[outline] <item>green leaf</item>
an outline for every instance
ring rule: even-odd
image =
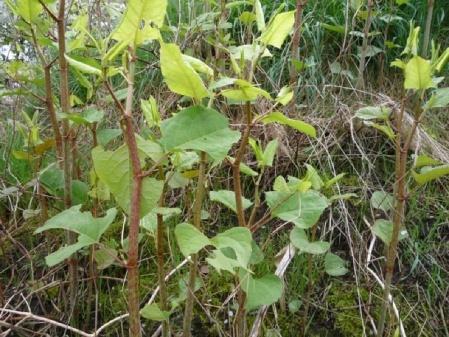
[[[84,73],[91,74],[99,76],[102,76],[102,70],[93,66],[74,59],[68,56],[69,55],[64,55],[67,61],[71,66],[80,71]]]
[[[77,180],[72,180],[71,189],[72,187],[72,203],[76,205],[86,203],[88,199],[89,186],[85,183],[81,181]]]
[[[443,164],[441,162],[430,157],[426,155],[419,155],[416,159],[414,165],[415,168],[418,168],[426,166],[432,166],[439,165]]]
[[[104,247],[95,251],[95,257],[96,267],[100,270],[106,269],[106,268],[110,266],[114,263],[116,259],[118,254],[117,250],[111,248],[105,247]]]
[[[218,234],[213,238],[211,240],[212,244],[219,250],[221,250],[223,254],[229,253],[230,248],[233,252],[232,257],[236,262],[237,266],[246,269],[249,263],[251,257],[252,251],[252,236],[250,230],[247,228],[238,227],[234,227],[224,232]]]
[[[264,31],[266,27],[265,23],[264,14],[260,0],[255,0],[254,3],[255,12],[257,25],[258,29],[260,32]]]
[[[104,114],[104,111],[95,109],[96,108],[89,108],[85,110],[84,110],[80,113],[60,114],[61,116],[70,120],[76,124],[83,125],[89,125],[91,124],[100,122],[103,118]]]
[[[449,59],[449,46],[438,58],[432,65],[433,69],[438,73],[441,72],[441,71],[448,61]]]
[[[249,263],[251,265],[255,265],[261,263],[264,259],[264,255],[262,251],[258,245],[253,239],[251,243],[252,251]]]
[[[131,43],[137,45],[141,44],[148,40],[158,38],[159,34],[158,30],[152,26],[161,27],[162,25],[166,14],[167,0],[128,0],[126,11],[119,25],[112,35],[112,38],[117,41]]]
[[[95,171],[100,180],[104,182],[114,196],[117,202],[125,212],[129,212],[131,191],[131,179],[129,158],[127,146],[123,145],[114,151],[104,151],[101,147],[97,147],[92,150],[92,155]],[[140,218],[144,216],[153,208],[157,205],[163,188],[164,182],[150,177],[145,177],[142,182],[142,192]],[[140,160],[143,161],[144,153],[139,151]]]
[[[283,192],[266,192],[265,194],[267,202],[273,216],[281,219],[282,220],[294,223],[297,227],[306,229],[311,227],[317,223],[321,215],[328,206],[328,200],[318,192],[311,190],[304,192],[297,192],[293,193]]]
[[[154,126],[159,127],[161,120],[159,111],[156,100],[152,95],[148,100],[145,100],[141,99],[141,108],[145,118],[147,124],[149,128],[156,127]]]
[[[420,185],[422,185],[447,175],[449,175],[449,166],[447,163],[446,165],[442,165],[434,167],[423,167],[419,173],[412,171],[412,175],[416,182]]]
[[[325,23],[320,23],[321,26],[325,29],[329,31],[341,34],[345,34],[345,32],[346,30],[344,25],[333,25]]]
[[[203,248],[209,245],[211,245],[211,241],[194,226],[188,223],[181,223],[176,226],[175,231],[175,236],[181,251],[185,257],[195,254]]]
[[[120,129],[102,129],[97,132],[98,143],[102,146],[104,147],[110,142],[122,134],[122,130]]]
[[[239,88],[235,89],[227,89],[222,91],[221,94],[225,97],[232,100],[239,102],[243,102],[252,101],[256,100],[258,97],[262,96],[271,101],[271,97],[268,92],[260,88],[259,88],[244,80],[237,80],[233,83]]]
[[[283,43],[292,30],[294,24],[295,18],[295,11],[291,11],[278,14],[273,18],[261,36],[260,39],[264,44],[273,46],[277,48],[281,48]]]
[[[250,311],[264,305],[270,305],[278,301],[282,294],[283,288],[283,284],[279,277],[273,274],[267,274],[260,278],[255,278],[248,272],[241,271],[239,275],[242,289],[246,294],[246,299],[245,306],[246,310]]]
[[[426,103],[424,107],[426,109],[439,108],[443,108],[449,105],[449,88],[439,88],[441,89],[436,89],[433,93],[431,97]]]
[[[407,89],[423,90],[434,87],[436,86],[432,80],[431,66],[429,61],[422,58],[418,56],[414,56],[405,66],[405,75],[404,88]]]
[[[170,90],[175,93],[193,98],[199,102],[202,98],[210,96],[200,76],[195,71],[193,67],[189,63],[185,62],[178,46],[174,44],[162,44],[160,52],[160,61],[162,74]]]
[[[393,223],[389,220],[381,219],[377,219],[379,220],[376,220],[372,228],[373,233],[383,241],[387,245],[391,242],[393,230]],[[405,239],[408,235],[408,234],[405,228],[402,228],[399,232],[399,240]]]
[[[264,150],[263,155],[263,166],[272,167],[274,159],[274,157],[276,154],[278,146],[278,141],[275,139],[269,142]]]
[[[287,85],[287,86],[282,87],[277,96],[275,100],[276,102],[281,104],[284,106],[285,106],[292,100],[294,92],[293,91],[291,87]]]
[[[247,45],[233,46],[229,46],[229,51],[232,57],[237,60],[256,61],[260,56],[261,58],[268,57],[272,57],[272,55],[268,49],[263,47],[259,44],[245,44]],[[236,80],[234,80],[231,84],[235,83]]]
[[[166,151],[171,151],[176,149],[185,150],[192,150],[203,151],[209,154],[213,159],[218,161],[224,159],[226,155],[234,143],[238,141],[240,137],[240,133],[229,129],[229,123],[225,116],[215,110],[199,106],[195,106],[182,110],[174,116],[164,121],[161,125],[161,130],[162,136],[160,141]]]
[[[215,201],[220,203],[222,204],[236,213],[236,206],[235,195],[234,191],[226,190],[220,190],[218,191],[211,191],[210,193],[210,197],[211,201]],[[242,196],[243,209],[246,209],[252,205],[251,201],[243,197]]]
[[[395,138],[395,134],[389,123],[385,125],[384,124],[380,124],[368,121],[366,121],[363,123],[367,126],[372,127],[380,131],[386,135],[390,140],[394,140]]]
[[[207,76],[212,78],[214,76],[214,72],[212,68],[208,66],[205,62],[201,61],[201,60],[191,56],[183,54],[182,56],[183,60],[193,68],[197,72],[206,74]]]
[[[273,112],[262,118],[262,122],[266,124],[273,123],[277,123],[289,126],[311,137],[316,138],[316,132],[315,128],[311,125],[307,123],[302,121],[289,118],[280,112]]]
[[[375,191],[372,196],[370,200],[371,206],[376,209],[380,209],[387,213],[391,210],[393,209],[394,203],[394,197],[390,194],[386,192],[382,191]]]
[[[309,242],[306,232],[303,229],[295,227],[290,233],[290,240],[293,245],[302,252],[312,254],[314,255],[323,254],[330,249],[330,242],[320,241]]]
[[[420,27],[414,27],[413,22],[414,21],[410,21],[410,24],[409,35],[407,39],[406,46],[401,55],[408,54],[410,54],[416,56],[418,53],[419,45]]]
[[[116,217],[117,211],[115,208],[109,209],[104,217],[94,218],[90,212],[80,212],[81,205],[77,205],[65,210],[46,221],[44,225],[36,229],[35,233],[40,233],[47,230],[54,229],[62,229],[71,231],[85,236],[94,242],[98,242],[101,236]]]
[[[341,258],[337,255],[334,254],[330,252],[328,252],[325,257],[325,269],[326,273],[332,276],[340,276],[344,275],[349,271],[346,267],[346,262]]]
[[[45,259],[47,266],[52,267],[67,259],[72,255],[83,248],[91,245],[97,242],[91,240],[90,238],[83,235],[79,235],[77,243],[70,245],[64,246],[60,248],[54,252],[48,255]]]
[[[211,253],[206,259],[207,262],[216,269],[219,274],[223,270],[227,271],[234,275],[236,271],[236,269],[240,267],[239,263],[238,262],[234,257],[235,256],[230,257],[226,255],[225,255],[224,251],[219,249],[214,249]]]
[[[159,321],[161,322],[169,319],[170,313],[169,311],[162,311],[156,303],[152,303],[144,306],[140,311],[140,315],[145,318],[150,320]]]
[[[324,183],[323,181],[314,167],[308,164],[306,164],[307,169],[307,173],[305,177],[304,178],[305,181],[310,181],[313,189],[318,191],[319,190],[323,187]]]
[[[32,23],[33,22],[37,19],[43,8],[42,7],[38,0],[18,0],[16,10],[22,19],[28,23]]]
[[[375,119],[382,120],[388,120],[389,117],[391,113],[391,109],[387,107],[377,106],[368,106],[370,107],[365,107],[360,109],[356,112],[355,116],[363,120],[371,120]]]

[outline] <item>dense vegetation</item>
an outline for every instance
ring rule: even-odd
[[[0,154],[0,336],[234,336],[403,336],[449,336],[449,201],[446,177],[449,173],[448,116],[449,7],[443,0],[273,0],[230,1],[160,0],[97,1],[75,0],[4,0],[1,13]]]

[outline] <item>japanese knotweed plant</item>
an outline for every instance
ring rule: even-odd
[[[43,73],[44,85],[44,95],[42,96],[38,90],[30,93],[45,105],[52,127],[58,165],[63,171],[63,194],[64,206],[67,210],[73,205],[72,194],[73,177],[72,164],[72,149],[75,142],[75,134],[67,118],[58,119],[57,110],[66,116],[72,116],[71,103],[75,97],[71,95],[69,85],[68,61],[65,53],[84,47],[85,39],[87,35],[83,24],[78,20],[74,20],[70,32],[71,38],[67,38],[66,31],[69,16],[65,0],[40,2],[36,0],[31,1],[7,0],[6,3],[10,9],[19,19],[16,26],[18,30],[26,36],[35,51]],[[73,256],[68,260],[69,270],[69,279],[70,307],[76,311],[75,305],[78,285],[77,276],[77,258]],[[59,86],[59,107],[54,99],[52,83],[51,69],[54,64],[58,64]],[[72,232],[67,231],[67,240],[68,244],[74,244],[76,238]],[[56,27],[56,34],[48,33]],[[83,81],[85,87],[88,80]]]
[[[87,246],[97,245],[127,268],[129,325],[129,336],[142,336],[140,316],[163,322],[163,336],[170,335],[170,316],[178,309],[180,301],[169,301],[165,283],[164,256],[165,220],[172,215],[182,216],[181,207],[165,207],[165,195],[172,190],[185,187],[182,205],[190,205],[184,221],[175,227],[175,235],[181,251],[191,264],[186,284],[183,330],[184,336],[190,336],[195,291],[198,287],[197,269],[204,253],[206,262],[220,273],[231,273],[236,280],[238,309],[234,324],[235,336],[244,336],[246,332],[246,311],[277,302],[282,292],[282,281],[274,274],[255,275],[252,267],[261,261],[260,249],[253,240],[252,233],[272,219],[277,218],[297,225],[293,237],[304,252],[310,247],[329,245],[321,242],[311,242],[303,230],[313,227],[329,203],[327,199],[306,182],[299,184],[300,188],[290,186],[288,190],[261,191],[259,185],[266,168],[272,166],[278,143],[272,140],[264,149],[259,140],[250,138],[254,125],[275,123],[288,126],[311,137],[316,137],[316,130],[310,124],[287,117],[280,111],[292,100],[293,92],[289,86],[284,86],[274,98],[265,90],[253,84],[255,71],[262,58],[271,56],[270,47],[280,48],[291,32],[295,19],[295,12],[278,12],[266,23],[260,2],[256,0],[253,5],[259,34],[251,43],[235,47],[216,44],[216,48],[229,55],[229,64],[224,64],[223,73],[218,73],[199,58],[182,53],[180,47],[166,41],[158,29],[163,25],[167,4],[165,0],[131,0],[118,26],[107,39],[97,39],[89,35],[97,54],[96,58],[80,59],[75,52],[64,56],[71,68],[105,86],[120,113],[125,144],[113,149],[106,148],[108,141],[118,135],[116,131],[106,131],[105,140],[92,150],[93,167],[91,195],[101,200],[108,190],[113,196],[117,207],[111,208],[104,217],[95,217],[89,212],[82,212],[79,204],[51,218],[39,231],[61,228],[78,234],[78,242],[60,249],[47,257],[47,264],[54,265]],[[161,72],[166,84],[172,92],[185,97],[184,102],[190,102],[188,107],[179,109],[165,120],[160,116],[156,100],[151,97],[140,102],[145,119],[151,131],[149,136],[138,135],[133,122],[135,107],[134,84],[136,80],[137,48],[148,43],[159,46]],[[159,304],[151,303],[140,309],[139,280],[139,231],[156,234]],[[206,196],[213,202],[220,203],[235,213],[239,225],[211,237],[205,235],[202,230],[207,225],[202,216]],[[125,213],[128,220],[127,256],[121,259],[100,241],[101,236],[116,217],[118,207]],[[233,190],[213,190],[214,182],[209,173],[211,168],[229,162],[233,172]],[[242,108],[245,122],[243,132],[231,129],[227,117],[215,109],[217,102]],[[241,173],[254,177],[254,200],[243,196]],[[271,102],[271,107],[259,116],[253,112],[253,105],[259,98]],[[244,161],[249,146],[253,149],[258,162],[257,170],[250,168]],[[125,98],[119,96],[120,88],[114,88],[112,78],[125,78]],[[259,219],[257,210],[268,203],[268,212]],[[237,144],[234,156],[230,156],[230,149]],[[193,201],[189,198],[193,189]]]
[[[444,79],[438,76],[449,59],[449,48],[440,54],[440,47],[433,44],[431,60],[425,59],[418,55],[419,46],[420,28],[411,26],[407,44],[402,54],[405,59],[393,61],[392,65],[402,69],[404,76],[403,94],[399,111],[395,111],[393,115],[391,109],[383,106],[371,107],[365,107],[357,111],[356,116],[364,121],[366,125],[374,127],[387,135],[388,139],[395,144],[395,182],[392,196],[384,192],[375,192],[372,197],[371,203],[374,207],[382,210],[388,215],[387,219],[377,219],[372,229],[374,234],[378,236],[387,246],[385,269],[384,294],[380,317],[378,322],[377,337],[383,337],[387,310],[390,299],[390,292],[399,240],[406,236],[405,222],[406,206],[409,195],[409,185],[414,184],[412,191],[429,182],[449,174],[449,165],[441,163],[424,153],[414,156],[412,162],[409,161],[409,153],[416,139],[420,122],[434,109],[446,107],[449,103],[449,88],[438,88],[438,84]],[[407,109],[410,109],[412,121],[411,126],[407,121]],[[418,147],[415,152],[421,151]],[[393,123],[389,121],[393,118]]]

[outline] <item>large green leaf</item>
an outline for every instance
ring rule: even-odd
[[[260,38],[263,43],[267,45],[271,45],[277,48],[281,48],[284,41],[289,34],[292,30],[294,24],[295,18],[295,11],[291,11],[278,14],[273,18],[263,33]]]
[[[420,185],[426,184],[426,183],[437,179],[444,176],[449,175],[449,165],[441,165],[439,166],[433,167],[427,166],[422,168],[419,173],[412,171],[412,175],[416,182]]]
[[[222,95],[227,98],[237,102],[242,102],[253,101],[262,96],[269,100],[273,99],[268,92],[260,88],[255,86],[249,82],[244,80],[237,80],[233,83],[236,85],[236,89],[226,89],[221,92]]]
[[[249,311],[257,308],[263,305],[270,305],[278,301],[282,294],[283,288],[283,284],[279,277],[273,274],[267,274],[260,278],[254,278],[250,273],[242,271],[239,275],[242,289],[246,294],[245,308]]]
[[[181,223],[176,226],[175,231],[175,235],[176,239],[181,251],[185,257],[190,255],[195,254],[203,248],[207,246],[212,244],[210,240],[194,226],[188,223]]]
[[[228,256],[231,254],[225,254],[226,250],[215,249],[211,253],[206,259],[207,262],[216,269],[219,274],[223,270],[230,272],[231,274],[235,274],[237,270],[240,266],[238,262],[234,256]]]
[[[307,237],[307,235],[303,229],[294,227],[290,234],[290,240],[292,244],[302,252],[316,255],[317,254],[323,254],[330,249],[330,242],[318,241],[310,242]]]
[[[101,236],[107,229],[116,217],[117,211],[115,208],[109,209],[104,217],[94,218],[90,212],[80,212],[81,205],[77,205],[66,210],[47,220],[45,224],[37,229],[34,233],[40,233],[47,230],[54,229],[62,229],[71,231],[79,234],[77,243],[68,246],[64,246],[46,257],[46,262],[48,266],[53,266],[66,259],[79,250],[85,247],[99,242]]]
[[[158,321],[164,321],[169,319],[170,313],[171,312],[161,310],[157,304],[155,303],[145,305],[140,312],[141,316],[147,319]]]
[[[228,126],[228,119],[215,110],[199,106],[195,106],[182,110],[174,116],[164,121],[161,125],[161,132],[162,134],[161,143],[168,152],[177,149],[203,151],[207,153],[215,160],[222,160],[226,155],[234,143],[238,141],[241,134],[237,131],[232,131]]]
[[[45,257],[45,261],[48,266],[52,267],[65,260],[69,258],[73,254],[83,248],[91,245],[97,242],[91,240],[89,237],[83,235],[79,235],[76,243],[62,247]]]
[[[127,146],[123,145],[114,151],[106,151],[100,147],[97,147],[92,150],[92,155],[95,171],[101,181],[108,187],[123,210],[129,213],[131,190],[131,179],[129,157]],[[150,210],[156,206],[163,189],[164,182],[150,177],[145,177],[142,182],[142,192],[140,217],[144,217]],[[141,160],[144,158],[145,154],[141,150],[140,154]]]
[[[183,55],[182,55],[178,46],[174,44],[162,44],[160,51],[160,61],[162,74],[170,90],[178,94],[194,98],[199,102],[202,98],[210,96],[201,78],[190,64],[184,60]]]
[[[306,229],[311,227],[316,224],[324,210],[328,207],[328,199],[316,191],[310,190],[305,192],[297,192],[293,193],[273,191],[265,193],[266,199],[271,211],[272,215],[282,220],[294,223],[297,227]]]
[[[210,194],[210,200],[219,202],[224,205],[228,208],[235,212],[236,212],[236,208],[235,195],[234,191],[226,190],[221,190],[217,191],[211,191]],[[242,196],[243,209],[246,209],[252,205],[251,201],[243,197]]]
[[[386,192],[382,191],[375,191],[372,196],[370,200],[371,205],[373,208],[380,209],[387,213],[388,212],[393,209],[394,201],[394,199],[392,195]]]
[[[332,276],[340,276],[344,275],[349,271],[346,267],[346,262],[341,258],[339,256],[332,253],[328,252],[325,257],[325,269],[326,273]]]
[[[377,220],[376,220],[372,228],[373,233],[383,241],[387,245],[391,242],[393,230],[393,223],[389,220],[383,219],[379,219]],[[399,232],[399,240],[406,238],[408,234],[405,228],[401,228]]]
[[[254,4],[256,19],[257,26],[259,31],[264,31],[266,27],[265,23],[264,14],[260,0],[255,0],[254,3]]]
[[[355,115],[355,116],[361,119],[366,120],[371,120],[375,119],[382,120],[387,120],[389,117],[391,113],[391,109],[387,107],[377,106],[367,106],[369,107],[365,107],[358,109]]]
[[[241,268],[247,268],[251,257],[252,251],[252,237],[251,233],[248,228],[239,227],[235,227],[225,231],[215,236],[211,241],[216,248],[221,250],[225,252],[229,249],[233,250],[235,255],[235,259]]]
[[[43,9],[42,6],[38,0],[17,0],[15,6],[13,5],[11,1],[7,1],[6,3],[11,5],[9,6],[13,6],[16,8],[14,8],[17,13],[22,19],[28,23],[31,23],[35,21]]]
[[[117,211],[115,208],[109,209],[104,217],[94,218],[90,212],[80,212],[81,205],[77,205],[65,210],[46,221],[44,225],[35,230],[36,233],[40,233],[47,230],[54,229],[62,229],[71,231],[87,237],[93,241],[98,242],[101,236],[115,218]]]
[[[441,89],[436,89],[433,93],[430,99],[426,102],[425,107],[426,109],[437,108],[443,108],[449,105],[449,88],[439,88]]]
[[[141,44],[147,40],[158,38],[158,30],[152,26],[160,27],[162,26],[166,12],[167,0],[128,0],[126,11],[121,22],[112,35],[112,38],[120,42],[124,42],[133,43],[137,45]]]
[[[80,71],[83,73],[91,74],[99,76],[102,76],[102,70],[98,68],[86,63],[80,61],[70,57],[66,54],[65,57],[70,66],[71,66]]]
[[[436,86],[432,80],[431,65],[429,61],[422,58],[418,56],[414,56],[405,66],[405,75],[404,88],[407,89],[423,90],[434,87]]]
[[[315,128],[311,125],[307,123],[302,121],[289,118],[280,112],[273,112],[262,118],[262,122],[266,124],[273,123],[277,123],[289,126],[311,137],[316,138],[316,132]]]

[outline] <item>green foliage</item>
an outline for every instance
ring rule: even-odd
[[[202,98],[208,97],[209,93],[200,77],[189,63],[185,61],[178,46],[174,44],[161,44],[161,55],[160,60],[162,73],[167,84],[170,90],[181,95],[184,95],[195,99],[197,103],[200,103]]]
[[[124,211],[128,213],[130,206],[130,198],[132,187],[130,167],[128,150],[126,146],[122,146],[114,151],[104,151],[101,147],[97,147],[92,150],[92,155],[95,171],[100,180],[106,185],[114,196],[117,202]],[[142,183],[142,195],[140,216],[142,217],[149,213],[157,204],[163,189],[164,182],[151,177],[145,177]],[[140,154],[142,163],[149,145],[153,151],[153,144],[148,141],[141,141]],[[157,151],[149,154],[157,154]]]
[[[273,216],[285,221],[292,222],[299,228],[306,229],[311,227],[316,224],[319,218],[328,205],[328,202],[326,198],[318,192],[312,190],[304,192],[280,192],[276,191],[266,192],[265,195]]]
[[[79,234],[77,243],[62,247],[48,256],[46,258],[46,263],[51,267],[61,262],[69,257],[77,251],[83,248],[99,242],[101,236],[111,224],[115,218],[117,213],[116,209],[109,209],[104,217],[100,218],[94,218],[90,212],[80,212],[81,205],[74,206],[58,214],[49,220],[42,226],[37,229],[34,233],[40,233],[52,229],[65,229]]]
[[[235,213],[236,213],[236,208],[235,195],[234,191],[224,190],[221,190],[217,191],[211,191],[210,193],[210,197],[211,201],[215,201],[220,203],[230,209]],[[250,207],[253,203],[249,200],[245,198],[242,197],[243,209],[246,209]]]
[[[182,110],[172,117],[162,122],[161,127],[162,138],[161,143],[166,151],[181,150],[192,150],[203,151],[209,154],[214,160],[219,161],[224,159],[232,145],[239,140],[240,132],[229,130],[227,118],[215,110],[199,106],[194,106]],[[185,125],[189,125],[188,129]]]
[[[310,242],[305,231],[303,229],[295,227],[290,234],[290,240],[292,244],[302,252],[315,255],[324,254],[329,250],[330,246],[329,242],[322,241],[318,241]]]
[[[176,239],[182,253],[186,257],[196,253],[208,245],[211,245],[211,241],[194,226],[190,224],[186,223],[181,223],[176,226],[175,233]]]
[[[245,304],[245,308],[250,311],[264,305],[270,305],[278,301],[282,294],[283,286],[282,281],[276,275],[268,274],[260,278],[254,278],[250,273],[241,271],[239,275],[241,286],[247,296]]]

